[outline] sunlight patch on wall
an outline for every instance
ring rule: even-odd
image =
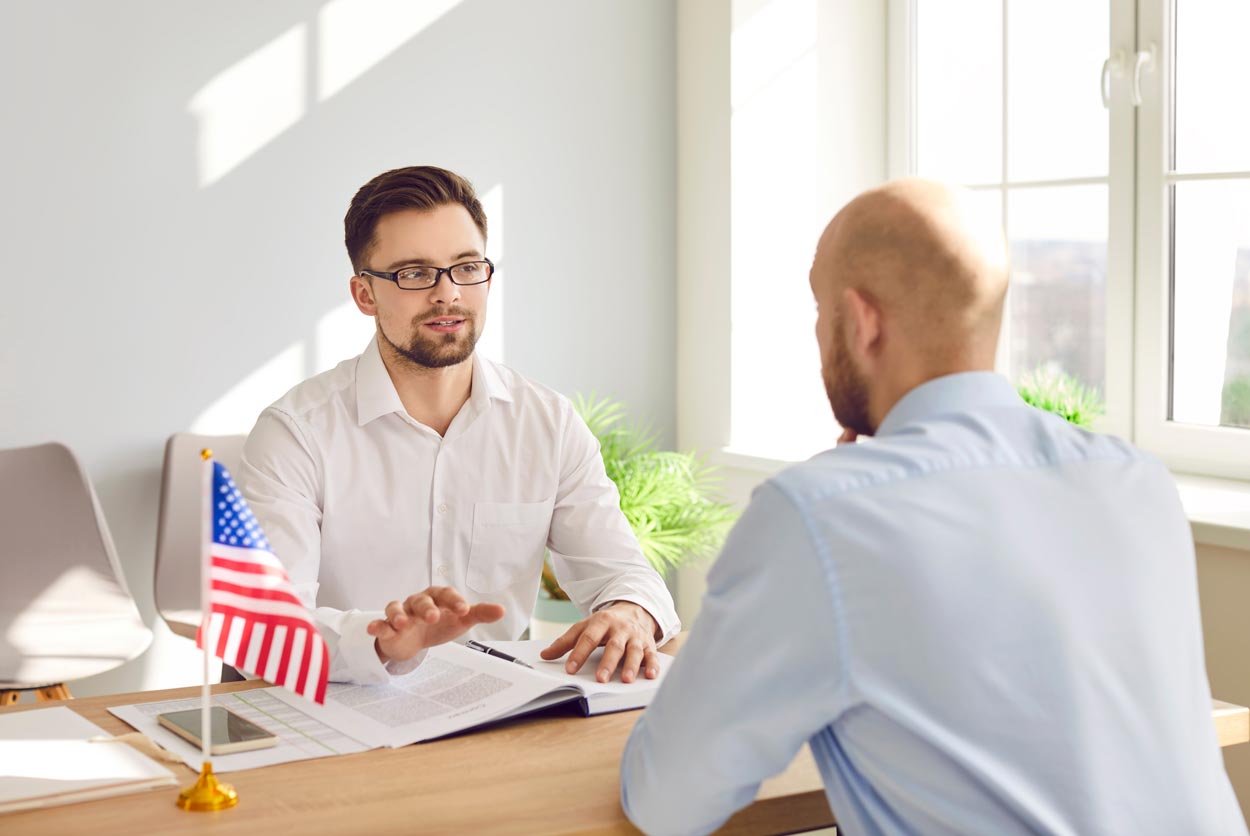
[[[305,358],[306,354],[303,341],[293,344],[235,385],[195,419],[189,431],[198,434],[223,435],[249,433],[261,411],[306,377]]]
[[[504,300],[507,279],[502,266],[504,262],[504,201],[502,184],[497,184],[484,194],[480,198],[488,223],[487,257],[497,266],[497,278],[493,279],[488,297],[487,318],[485,327],[477,345],[477,350],[484,356],[497,362],[504,362]]]
[[[355,357],[364,350],[375,333],[375,319],[361,313],[353,301],[349,300],[321,316],[316,326],[314,366],[313,373],[319,373],[331,369],[343,360]]]
[[[317,29],[319,64],[317,70],[318,101],[324,101],[338,93],[458,4],[460,0],[337,0],[330,0],[319,12]]]
[[[200,187],[209,186],[231,171],[300,120],[305,114],[307,45],[307,26],[300,23],[217,75],[193,96],[187,108],[198,120],[198,162]]]

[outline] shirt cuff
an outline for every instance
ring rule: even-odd
[[[666,624],[657,613],[654,604],[646,601],[640,596],[636,597],[628,594],[622,594],[592,608],[592,613],[597,612],[617,602],[631,602],[641,607],[653,618],[662,635],[656,641],[656,647],[659,648],[679,633],[681,628],[680,620],[676,618],[675,612],[671,622]]]
[[[402,661],[391,660],[383,664],[375,651],[374,637],[368,634],[367,625],[372,621],[386,617],[382,611],[346,613],[340,625],[341,630],[338,645],[340,661],[346,671],[347,679],[352,682],[369,685],[386,684],[393,677],[407,674],[419,667],[428,654],[428,649],[422,650],[411,659]]]
[[[355,611],[344,614],[339,626],[338,652],[340,662],[345,670],[347,680],[360,684],[383,684],[389,681],[390,676],[377,654],[374,644],[374,637],[368,634],[367,627],[370,622],[384,617],[384,613]]]

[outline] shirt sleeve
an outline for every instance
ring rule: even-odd
[[[671,594],[659,573],[648,563],[620,507],[619,491],[606,474],[597,440],[569,403],[565,405],[565,418],[561,452],[561,473],[553,510],[548,544],[559,583],[582,613],[591,613],[619,600],[637,603],[653,617],[662,634],[656,644],[663,644],[681,629]]]
[[[322,471],[319,458],[292,415],[271,407],[263,412],[245,443],[236,481],[263,530],[277,559],[283,564],[300,600],[310,610],[330,654],[330,680],[375,684],[388,681],[391,675],[407,672],[419,663],[419,658],[385,667],[378,658],[372,637],[365,632],[369,621],[382,617],[382,611],[341,610],[316,606],[321,546],[320,528],[322,517]]]
[[[730,815],[752,802],[762,780],[785,770],[807,740],[836,718],[842,676],[831,584],[800,513],[778,488],[767,483],[756,491],[711,571],[700,614],[658,692],[630,735],[621,763],[622,805],[632,823],[648,834],[708,833],[723,824]]]

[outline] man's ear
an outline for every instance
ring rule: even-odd
[[[376,302],[374,298],[370,281],[358,275],[353,275],[350,280],[350,292],[353,300],[361,313],[371,317],[376,316],[377,312]]]
[[[872,296],[854,288],[848,288],[843,291],[843,305],[848,321],[846,331],[847,347],[857,356],[866,360],[876,357],[880,351],[883,334],[883,325],[880,310]]]

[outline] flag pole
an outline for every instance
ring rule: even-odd
[[[211,731],[210,647],[211,599],[211,561],[213,485],[213,473],[212,450],[205,448],[200,453],[202,461],[200,537],[201,599],[201,615],[200,635],[203,652],[201,737],[202,745],[202,769],[195,784],[182,790],[177,803],[181,809],[193,811],[205,811],[225,809],[237,805],[238,795],[231,785],[219,784],[212,770],[210,755]]]
[[[211,571],[212,507],[213,503],[212,488],[212,451],[205,447],[201,452],[201,479],[200,552],[202,664],[202,710],[201,727],[202,761],[210,762],[211,722],[210,656],[211,592]]]

